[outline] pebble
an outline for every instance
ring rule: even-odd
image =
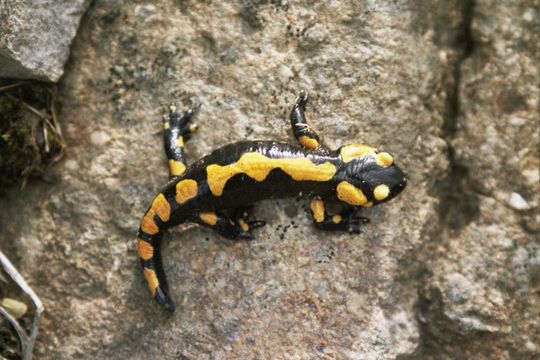
[[[100,146],[106,144],[110,139],[110,137],[106,132],[102,131],[95,131],[91,133],[90,138],[91,141],[93,145],[96,145]]]
[[[539,347],[538,346],[538,345],[533,342],[529,338],[525,344],[526,348],[530,351],[537,351]]]
[[[66,160],[64,164],[65,168],[71,171],[75,171],[78,170],[79,167],[77,161],[72,159],[68,159],[70,160]]]
[[[146,4],[144,5],[137,5],[135,8],[134,13],[136,17],[143,18],[147,18],[156,13],[156,6],[155,6],[151,4]]]
[[[528,210],[531,208],[530,206],[527,202],[519,193],[513,192],[510,196],[510,197],[508,201],[508,205],[515,210],[519,211],[523,211]]]
[[[279,73],[278,71],[279,76],[282,81],[287,82],[290,78],[294,77],[294,74],[290,67],[288,67],[284,65],[282,65],[279,69]]]
[[[536,168],[530,168],[522,171],[522,174],[525,178],[528,185],[532,186],[536,184],[540,181],[540,169]]]
[[[526,122],[526,120],[520,117],[516,116],[512,116],[510,119],[510,122],[512,126],[519,127],[523,126]]]

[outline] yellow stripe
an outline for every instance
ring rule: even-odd
[[[152,294],[152,296],[155,296],[159,282],[157,278],[157,276],[154,270],[146,268],[144,268],[143,271],[144,276],[147,282],[147,284]]]
[[[150,209],[149,209],[147,213],[146,213],[141,221],[140,226],[141,230],[147,234],[149,235],[153,235],[157,233],[158,233],[159,229],[154,220],[154,216],[155,214],[154,210]]]
[[[367,145],[359,144],[353,144],[351,145],[343,146],[340,150],[340,156],[344,162],[349,162],[354,159],[369,154],[374,154],[376,150]]]
[[[163,194],[161,192],[153,201],[151,208],[159,217],[163,222],[165,222],[169,221],[171,208],[170,209],[170,205]]]
[[[207,166],[207,177],[208,185],[213,195],[217,196],[221,196],[224,188],[228,180],[237,174],[244,173],[257,181],[261,182],[265,180],[271,170],[279,168],[297,181],[327,181],[331,179],[336,172],[336,167],[329,162],[319,165],[313,163],[309,158],[272,159],[258,153],[245,153],[237,162],[229,165],[222,166],[215,164]]]
[[[352,205],[359,206],[366,204],[368,201],[362,190],[349,183],[345,181],[343,181],[338,184],[337,189],[337,195],[339,199]]]
[[[138,241],[138,254],[140,258],[144,260],[148,260],[152,258],[154,253],[152,245],[146,241],[143,240],[139,238]]]
[[[319,142],[315,139],[305,135],[303,135],[298,138],[299,144],[308,149],[315,149],[319,146]]]
[[[217,221],[217,216],[215,212],[202,212],[204,213],[200,213],[199,217],[200,217],[202,221],[209,225],[213,226],[216,225]]]
[[[332,221],[336,224],[339,224],[342,220],[342,216],[338,214],[337,214],[332,217]]]
[[[310,208],[312,212],[313,216],[313,217],[318,224],[324,220],[325,210],[325,206],[323,201],[319,199],[314,199],[310,204]]]
[[[175,200],[176,198],[177,203],[181,204],[195,197],[197,194],[198,189],[196,181],[191,179],[186,179],[181,181],[176,184],[176,195]]]
[[[389,153],[385,152],[380,152],[380,153],[376,155],[376,162],[379,166],[383,167],[387,167],[392,165],[393,163],[393,158]]]
[[[249,231],[249,226],[243,219],[239,219],[238,221],[242,230],[245,232]]]
[[[182,136],[179,136],[177,139],[177,146],[180,147],[184,147],[184,141]]]
[[[377,200],[381,201],[387,198],[390,193],[390,191],[389,187],[385,184],[381,184],[377,186],[376,186],[373,192],[374,198]]]
[[[185,164],[184,164],[180,161],[179,161],[172,159],[168,160],[168,164],[171,175],[176,176],[180,176],[185,172],[186,168]]]

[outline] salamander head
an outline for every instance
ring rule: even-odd
[[[366,145],[354,144],[341,147],[338,154],[343,162],[343,169],[336,177],[338,182],[336,189],[338,199],[354,206],[359,206],[370,207],[389,200],[393,198],[397,195],[405,188],[407,180],[402,170],[395,164],[392,156],[386,152],[380,152]]]

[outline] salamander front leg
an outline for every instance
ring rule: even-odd
[[[310,204],[310,207],[315,224],[319,229],[326,230],[330,230],[347,231],[351,233],[359,233],[363,224],[369,223],[369,219],[357,215],[357,209],[353,207],[349,207],[343,210],[341,213],[333,215],[329,215],[325,208],[324,201],[319,198],[314,198]]]
[[[233,218],[229,218],[221,212],[214,211],[212,212],[202,212],[194,215],[192,219],[193,221],[216,230],[219,234],[228,239],[234,240],[239,239],[248,240],[252,240],[254,237],[251,230],[264,226],[267,222],[249,217],[246,208],[242,208],[235,211]]]
[[[189,110],[180,117],[177,111],[175,105],[170,105],[169,109],[170,111],[168,116],[164,116],[163,120],[164,132],[164,140],[165,150],[168,160],[169,172],[171,177],[180,176],[184,173],[187,167],[184,152],[184,140],[187,141],[191,136],[191,134],[197,130],[197,125],[189,123],[192,118],[194,113],[193,110]]]
[[[299,144],[306,149],[314,150],[322,146],[319,137],[315,131],[310,128],[305,119],[304,111],[308,100],[308,93],[305,91],[301,91],[290,114],[290,121],[293,133]]]

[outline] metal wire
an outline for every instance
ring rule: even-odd
[[[0,251],[0,264],[4,270],[20,288],[31,300],[35,307],[35,313],[29,335],[14,317],[9,314],[6,309],[0,305],[0,313],[14,328],[19,338],[21,344],[22,360],[31,360],[33,349],[38,333],[41,315],[44,309],[41,301],[32,289],[27,283],[22,276],[16,269],[6,256]]]

